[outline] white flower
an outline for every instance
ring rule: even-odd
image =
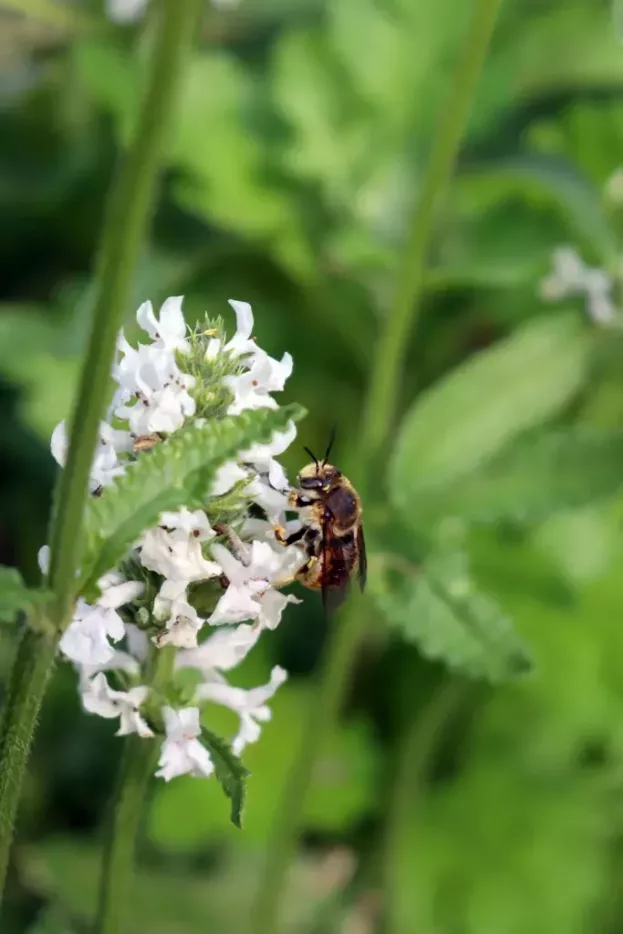
[[[269,393],[283,390],[286,381],[292,372],[293,362],[290,354],[284,354],[281,361],[275,360],[257,346],[251,337],[253,326],[253,313],[250,303],[228,300],[236,314],[237,329],[233,338],[223,346],[221,340],[214,338],[209,342],[206,352],[206,360],[213,360],[222,352],[226,352],[235,357],[245,357],[243,364],[247,370],[239,375],[225,376],[224,381],[235,397],[228,408],[228,414],[238,414],[246,409],[277,408],[277,404]]]
[[[167,631],[160,634],[153,640],[158,647],[169,644],[184,648],[191,648],[197,646],[197,635],[205,621],[186,600],[185,589],[179,591],[179,582],[170,582],[166,581],[163,585],[154,605],[154,616],[161,619],[168,615],[166,622]]]
[[[169,707],[163,707],[166,736],[162,746],[157,775],[166,781],[183,774],[208,777],[213,773],[214,768],[208,752],[197,739],[201,732],[199,709],[195,707],[181,709],[177,711]]]
[[[157,346],[169,351],[179,350],[187,354],[190,350],[190,344],[186,337],[187,328],[182,310],[183,296],[176,296],[165,299],[160,311],[160,319],[155,318],[151,302],[147,301],[140,306],[136,316],[139,326],[148,333]]]
[[[104,673],[99,673],[89,681],[82,693],[82,702],[85,710],[105,718],[120,717],[120,726],[116,735],[126,735],[137,732],[140,737],[150,737],[154,735],[144,719],[140,716],[139,709],[146,699],[149,689],[145,686],[137,686],[126,692],[111,689]]]
[[[236,623],[252,619],[257,620],[261,628],[275,629],[280,620],[286,604],[301,602],[291,594],[286,596],[273,589],[273,585],[282,585],[290,580],[305,558],[304,554],[297,548],[273,549],[268,542],[253,541],[245,562],[237,559],[222,545],[213,545],[213,552],[230,583],[208,620],[211,625]]]
[[[125,633],[123,621],[116,611],[117,608],[135,599],[143,590],[143,583],[129,581],[104,588],[100,597],[93,606],[82,599],[78,600],[72,621],[63,634],[59,646],[63,654],[73,661],[85,666],[98,666],[107,664],[114,656],[114,651],[108,639],[116,642],[122,639]]]
[[[272,670],[270,680],[266,685],[248,690],[231,686],[225,683],[214,681],[198,686],[195,697],[199,701],[211,701],[227,707],[238,714],[240,718],[240,728],[231,745],[234,754],[239,755],[247,744],[257,741],[261,733],[260,723],[268,721],[272,715],[265,702],[272,697],[278,688],[287,678],[287,671],[276,665]]]
[[[264,352],[256,348],[248,371],[236,376],[225,376],[223,382],[232,392],[235,398],[228,408],[228,414],[238,414],[246,410],[264,408],[278,408],[277,403],[269,393],[283,390],[286,381],[292,373],[293,363],[291,355],[285,352],[281,361],[277,361]]]
[[[278,491],[288,490],[289,486],[287,478],[282,466],[274,459],[286,451],[296,438],[297,430],[294,422],[290,421],[285,431],[275,431],[269,443],[265,444],[256,443],[246,450],[240,453],[239,457],[240,461],[252,464],[260,474],[267,474],[268,482],[272,488]]]
[[[216,534],[211,528],[205,514],[199,510],[191,512],[185,508],[176,513],[170,512],[161,514],[159,527],[144,532],[139,548],[140,560],[143,566],[160,574],[169,580],[190,582],[206,579],[221,575],[221,568],[216,562],[207,560],[203,556],[201,543],[213,539]]]
[[[227,461],[218,468],[214,479],[210,488],[209,495],[212,497],[221,496],[228,492],[240,481],[247,479],[249,473],[233,461]]]
[[[254,321],[250,303],[233,300],[228,300],[236,315],[237,327],[234,337],[223,346],[219,338],[214,338],[209,341],[206,351],[206,360],[213,360],[223,351],[235,356],[257,351],[256,343],[251,339]]]
[[[206,681],[214,678],[217,672],[230,670],[240,663],[257,642],[261,633],[261,628],[257,626],[241,625],[233,629],[222,629],[216,631],[198,647],[179,651],[176,656],[175,665],[176,669],[189,668],[196,668],[202,672]]]
[[[193,415],[195,411],[195,402],[187,391],[195,385],[195,378],[181,372],[175,359],[174,351],[157,343],[150,345],[140,345],[135,349],[125,339],[121,331],[118,341],[121,357],[113,369],[113,375],[120,387],[116,395],[114,413],[119,418],[128,421],[131,432],[137,436],[158,432],[171,433],[183,425],[185,417]],[[136,400],[132,406],[127,404],[132,398]]]
[[[112,654],[107,662],[95,665],[76,664],[80,680],[81,690],[86,690],[89,683],[93,676],[103,671],[117,670],[118,671],[124,671],[133,676],[139,675],[140,670],[140,666],[137,659],[127,652],[113,649]]]
[[[578,295],[584,295],[586,299],[588,316],[598,324],[612,323],[617,318],[617,309],[612,298],[613,280],[603,269],[588,267],[572,247],[566,246],[555,250],[553,256],[553,272],[541,281],[540,290],[541,297],[547,301],[558,301],[567,297]]]
[[[100,440],[95,450],[91,467],[89,485],[91,493],[111,483],[114,478],[124,473],[125,467],[119,462],[116,449],[112,442],[116,441],[120,443],[121,436],[126,436],[126,432],[116,432],[103,421],[100,425]],[[65,466],[69,444],[66,424],[63,420],[54,429],[51,439],[51,451],[54,458],[61,467]]]

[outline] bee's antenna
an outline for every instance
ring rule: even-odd
[[[310,456],[314,463],[315,463],[317,472],[319,472],[320,468],[320,465],[318,460],[314,453],[307,447],[304,447],[305,452]]]
[[[330,454],[335,440],[337,427],[335,422],[332,427],[330,435],[328,444],[326,450],[322,463],[323,467],[327,462]]]

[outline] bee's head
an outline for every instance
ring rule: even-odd
[[[298,475],[298,484],[301,489],[306,491],[311,498],[316,498],[327,493],[338,483],[342,473],[335,466],[322,462],[314,461],[303,468]]]
[[[311,498],[317,498],[328,493],[339,481],[341,474],[339,470],[327,462],[335,437],[335,426],[333,427],[323,460],[319,461],[315,454],[308,447],[304,450],[312,457],[312,462],[303,468],[298,475],[298,484],[301,489],[306,491]]]

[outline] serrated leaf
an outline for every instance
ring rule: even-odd
[[[292,405],[276,409],[260,409],[201,424],[195,423],[181,429],[147,454],[142,456],[96,498],[90,500],[85,514],[84,543],[80,592],[93,588],[104,573],[119,563],[143,530],[155,524],[161,512],[178,508],[184,505],[195,505],[199,496],[204,494],[218,467],[226,461],[235,458],[238,452],[256,442],[267,442],[275,431],[284,430],[290,420],[299,420],[305,413],[299,406]]]
[[[507,444],[528,429],[535,427],[554,415],[573,398],[584,382],[592,344],[590,335],[575,315],[560,313],[537,319],[516,330],[510,337],[472,357],[420,396],[404,419],[390,466],[390,486],[394,505],[412,513],[412,504],[429,489],[453,482],[490,460]]]
[[[424,655],[433,659],[442,660],[452,668],[474,677],[500,682],[528,672],[532,666],[530,658],[511,621],[492,598],[478,591],[470,575],[467,556],[462,551],[432,555],[423,565],[406,574],[401,568],[398,573],[385,574],[383,581],[373,577],[372,594],[390,625],[397,627],[406,639],[416,643]]]
[[[433,525],[447,515],[475,522],[496,522],[507,520],[526,522],[541,521],[558,512],[604,500],[616,494],[623,485],[623,432],[602,431],[589,428],[571,428],[523,438],[500,454],[481,469],[473,472],[455,483],[428,490],[422,496],[411,501],[411,517],[420,526]]]
[[[50,595],[46,592],[31,590],[25,585],[18,570],[10,567],[0,566],[0,622],[12,622],[19,611],[25,610],[48,599]]]
[[[215,771],[215,775],[225,793],[231,800],[231,822],[240,829],[242,828],[242,814],[246,791],[246,779],[250,773],[242,764],[240,760],[232,751],[228,743],[209,729],[202,727],[202,741],[209,751]]]

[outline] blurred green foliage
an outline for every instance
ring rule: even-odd
[[[458,168],[435,227],[420,330],[412,339],[386,476],[365,506],[370,555],[370,599],[364,611],[367,628],[343,717],[323,752],[305,808],[306,832],[290,885],[284,930],[296,932],[372,930],[379,849],[398,747],[408,720],[425,718],[443,673],[438,659],[493,680],[534,660],[534,671],[509,684],[482,684],[441,732],[405,821],[411,828],[398,879],[404,931],[422,934],[616,934],[623,922],[620,882],[623,847],[623,644],[622,609],[623,342],[617,332],[598,332],[583,316],[580,301],[545,307],[537,292],[555,246],[573,242],[587,261],[620,275],[623,207],[603,195],[607,180],[623,162],[623,47],[607,0],[507,0]],[[249,0],[229,9],[206,8],[200,51],[190,65],[180,116],[171,132],[168,169],[151,239],[134,280],[135,302],[183,293],[188,319],[225,313],[229,296],[253,302],[260,344],[275,354],[291,351],[296,367],[284,397],[309,409],[300,442],[321,449],[332,421],[339,422],[338,458],[357,484],[359,467],[350,454],[380,322],[387,311],[409,210],[417,201],[424,162],[470,5],[448,0]],[[45,541],[53,467],[47,448],[50,431],[69,411],[91,309],[90,273],[114,157],[133,122],[150,22],[134,49],[137,29],[107,23],[95,2],[60,20],[42,2],[39,20],[0,10],[0,478],[0,559],[35,581],[37,548]],[[273,703],[273,719],[244,762],[251,771],[244,831],[231,827],[217,783],[186,779],[152,788],[141,847],[131,932],[243,931],[262,853],[300,735],[313,672],[326,629],[315,596],[305,592],[303,605],[289,610],[280,628],[240,671],[241,683],[255,683],[278,661],[293,674]],[[3,932],[53,934],[84,931],[95,897],[99,835],[120,749],[109,724],[80,712],[72,671],[59,665],[42,717],[24,798]],[[1,631],[0,667],[4,681],[10,661],[10,630]],[[216,709],[205,725],[227,735],[227,713]],[[334,857],[346,851],[354,866],[352,878]],[[294,473],[301,462],[295,446],[285,460]]]

